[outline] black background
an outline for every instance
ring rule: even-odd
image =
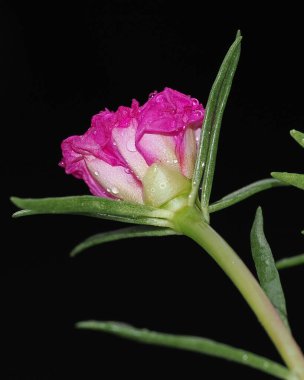
[[[270,377],[241,366],[195,354],[141,345],[100,334],[74,330],[75,321],[87,319],[117,320],[165,332],[205,336],[261,353],[278,360],[277,354],[246,304],[230,282],[206,254],[187,238],[175,237],[112,243],[92,250],[74,259],[68,258],[68,252],[76,243],[92,234],[120,227],[118,223],[65,216],[45,216],[14,220],[9,217],[15,209],[7,200],[10,194],[26,197],[58,196],[87,193],[86,185],[65,174],[58,166],[61,140],[69,135],[82,133],[88,128],[91,116],[106,107],[115,110],[120,104],[129,105],[133,97],[144,103],[150,92],[169,86],[199,99],[205,104],[213,80],[225,53],[240,27],[244,36],[242,56],[223,123],[213,195],[214,200],[275,170],[300,172],[303,168],[303,151],[288,135],[290,128],[303,129],[303,87],[302,28],[299,11],[292,4],[267,10],[257,3],[240,6],[214,4],[214,8],[200,3],[190,2],[179,5],[169,1],[106,1],[56,4],[52,2],[0,2],[1,84],[1,139],[2,213],[6,227],[2,234],[1,271],[1,343],[5,361],[0,370],[8,379],[110,379],[118,376],[174,378],[179,375],[186,379],[216,379],[225,376],[240,379],[266,379]],[[263,205],[266,233],[276,258],[300,253],[303,248],[303,238],[299,232],[303,227],[303,194],[297,189],[272,190],[212,216],[212,223],[253,270],[249,246],[249,233],[256,207]],[[304,346],[303,317],[303,267],[282,272],[282,281],[285,288],[291,324],[300,344]]]

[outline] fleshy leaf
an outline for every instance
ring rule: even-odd
[[[230,90],[233,78],[238,62],[240,54],[240,44],[242,38],[239,31],[235,40],[228,51],[220,68],[209,95],[208,101],[206,107],[199,147],[198,156],[196,162],[192,183],[192,189],[189,198],[189,204],[192,205],[196,202],[198,192],[204,172],[202,203],[203,207],[208,206],[213,178],[218,141],[222,117]],[[208,219],[208,215],[204,217]]]
[[[179,234],[172,229],[166,228],[162,228],[150,226],[134,226],[120,229],[119,230],[102,233],[97,234],[90,237],[79,244],[72,250],[70,254],[72,257],[76,255],[89,248],[109,242],[124,239],[139,237],[146,237],[163,236],[174,235]]]
[[[253,195],[265,190],[275,187],[284,186],[288,185],[276,179],[269,178],[260,180],[246,186],[227,195],[209,206],[209,211],[210,213],[218,211],[231,206],[248,198]]]
[[[304,149],[304,133],[300,132],[296,130],[292,130],[291,129],[290,134]]]
[[[83,321],[76,324],[76,328],[83,329],[96,330],[112,334],[124,338],[147,344],[163,346],[195,352],[236,362],[259,370],[281,379],[288,379],[290,375],[289,370],[276,362],[250,352],[208,339],[192,336],[166,334],[144,329],[139,329],[123,323],[115,322]]]
[[[33,199],[23,199],[12,196],[11,200],[16,206],[25,209],[16,213],[12,216],[17,217],[41,214],[74,214],[119,221],[128,223],[154,225],[162,227],[172,227],[168,219],[172,216],[170,211],[162,209],[158,209],[148,206],[130,203],[123,201],[112,200],[104,198],[92,196],[70,196],[68,197],[47,198]]]
[[[300,174],[283,172],[273,172],[271,173],[272,177],[273,177],[286,183],[290,185],[292,185],[303,190],[304,190],[304,174]]]
[[[264,234],[262,209],[259,207],[256,213],[254,222],[251,231],[251,250],[258,276],[261,286],[278,312],[286,326],[288,326],[287,314],[285,298],[282,287],[279,274],[269,245]]]
[[[277,261],[276,264],[277,269],[281,270],[282,269],[288,268],[301,265],[304,265],[304,254],[301,254],[299,255],[287,258],[283,258],[283,259]]]

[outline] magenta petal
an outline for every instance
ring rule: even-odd
[[[130,107],[120,106],[116,112],[112,112],[106,109],[93,117],[89,130],[83,136],[73,136],[63,141],[62,146],[63,157],[61,165],[65,168],[66,172],[84,180],[94,195],[119,199],[142,203],[142,186],[141,181],[152,163],[161,163],[174,168],[188,178],[192,178],[197,151],[198,140],[204,115],[204,110],[201,104],[197,100],[172,89],[167,88],[159,93],[154,92],[148,101],[141,108],[135,99]]]

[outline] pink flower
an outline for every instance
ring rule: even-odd
[[[204,114],[204,108],[197,100],[171,89],[166,88],[163,92],[152,94],[147,102],[141,108],[136,100],[132,101],[131,108],[120,106],[116,112],[112,112],[106,109],[93,117],[90,129],[83,136],[71,136],[62,142],[63,158],[60,165],[65,168],[66,173],[84,180],[94,195],[108,198],[125,200],[137,203],[144,203],[145,197],[143,186],[149,167],[159,165],[180,177],[190,180],[193,174],[197,151],[197,145]]]

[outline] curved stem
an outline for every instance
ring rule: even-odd
[[[218,233],[203,220],[200,212],[192,207],[185,207],[176,213],[173,221],[177,230],[183,233],[198,243],[201,247],[205,249],[224,271],[236,286],[254,312],[285,362],[297,379],[304,380],[304,357],[299,347],[290,332],[285,326],[277,312],[268,298],[252,274],[240,258]]]

